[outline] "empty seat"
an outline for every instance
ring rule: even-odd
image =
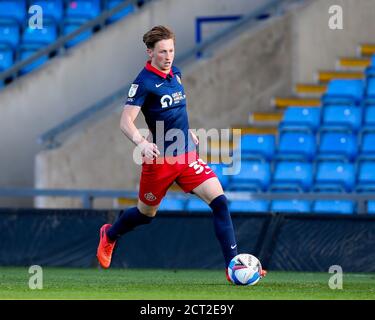
[[[283,161],[277,163],[275,169],[273,180],[271,187],[271,191],[278,191],[283,190],[292,192],[299,191],[309,191],[311,187],[313,179],[312,165],[310,163],[296,162]]]
[[[110,17],[108,20],[109,23],[112,23],[125,17],[135,11],[134,5],[132,4],[130,4],[126,6],[121,10],[117,13]],[[111,9],[115,7],[121,3],[123,3],[123,0],[107,0],[105,6],[105,7],[107,10]]]
[[[323,107],[323,119],[321,128],[322,130],[351,131],[356,132],[360,129],[362,120],[362,111],[360,107],[352,106],[329,105]]]
[[[223,164],[209,164],[209,167],[214,171],[218,178],[224,190],[225,189],[228,187],[229,180],[229,176],[226,171],[226,170],[228,167],[227,165]]]
[[[0,20],[0,45],[6,45],[12,48],[12,49],[16,49],[20,41],[20,28],[17,22],[9,20]]]
[[[202,200],[198,198],[191,198],[187,200],[186,206],[186,210],[188,211],[195,212],[195,211],[202,212],[210,212],[212,211],[208,204],[206,203]]]
[[[13,50],[7,47],[0,47],[0,73],[4,71],[12,66],[14,61],[13,52]]]
[[[375,214],[375,201],[368,201],[367,204],[367,213],[370,214]]]
[[[375,79],[374,77],[370,77],[367,82],[366,95],[366,99],[368,103],[375,102]]]
[[[314,201],[312,208],[313,213],[332,214],[354,214],[355,212],[355,203],[352,201],[348,201],[344,200],[340,201],[324,200]]]
[[[361,161],[359,164],[357,182],[356,191],[359,192],[374,192],[375,190],[375,162],[371,161]]]
[[[375,131],[375,105],[369,105],[365,108],[364,115],[364,124],[362,129],[363,133],[365,131]]]
[[[65,14],[67,18],[93,19],[99,15],[101,11],[100,4],[100,0],[69,0],[67,2]]]
[[[315,137],[313,134],[301,132],[280,132],[280,138],[277,156],[278,159],[287,159],[306,160],[311,161],[315,157],[316,151],[316,146]]]
[[[63,1],[65,0],[34,0],[30,2],[30,5],[37,5],[41,7],[43,11],[43,19],[49,19],[53,20],[56,24],[60,23],[63,16],[64,10],[64,6]]]
[[[353,190],[355,183],[355,172],[354,165],[349,163],[344,163],[336,161],[323,161],[318,163],[314,187],[314,191],[325,191],[346,192],[350,192]]]
[[[268,189],[271,177],[270,169],[270,165],[266,162],[256,161],[245,161],[245,160],[237,164],[240,165],[239,173],[230,177],[230,181],[228,186],[228,190],[243,190],[256,192],[261,191],[265,191]]]
[[[318,157],[320,160],[325,159],[335,160],[354,161],[357,155],[357,137],[351,133],[339,132],[325,132],[321,134],[319,146],[319,152]]]
[[[275,200],[271,202],[271,207],[270,212],[281,213],[309,213],[310,211],[311,204],[309,201],[295,200]]]
[[[363,134],[361,139],[360,148],[360,153],[359,158],[362,160],[367,160],[371,159],[374,160],[375,158],[375,132],[369,132]]]
[[[290,107],[285,110],[283,118],[279,125],[280,130],[284,131],[288,130],[289,131],[310,131],[314,133],[316,132],[320,124],[320,108],[312,107]]]
[[[163,199],[161,202],[158,210],[163,211],[183,211],[185,207],[185,205],[186,199],[182,199],[172,198],[167,196],[163,198]]]
[[[34,61],[21,69],[20,71],[20,75],[28,73],[33,70],[38,68],[42,65],[48,60],[48,56],[43,56]],[[41,49],[41,47],[35,46],[36,47],[28,46],[26,47],[22,47],[20,50],[20,60],[24,60],[36,53],[37,51]]]
[[[80,28],[83,24],[87,22],[89,20],[83,19],[65,19],[63,26],[63,35],[67,35],[71,33]],[[69,48],[78,44],[79,43],[84,41],[91,37],[92,33],[93,33],[91,29],[89,29],[79,34],[72,39],[66,42],[65,45],[66,48]]]
[[[4,18],[11,19],[15,21],[20,25],[23,25],[25,20],[26,20],[26,1],[24,0],[1,0],[0,3],[0,19]]]
[[[233,200],[229,202],[229,208],[230,212],[251,212],[264,213],[268,212],[269,204],[269,202],[264,200]]]
[[[42,45],[47,45],[53,43],[57,38],[57,28],[55,23],[51,21],[47,22],[42,23],[44,24],[42,29],[34,29],[29,27],[25,28],[22,37],[22,43],[25,44],[29,45],[30,44],[35,45],[33,44]]]
[[[372,54],[370,66],[366,68],[366,77],[374,77],[375,75],[375,53],[373,56]]]
[[[263,159],[268,161],[272,159],[274,155],[275,151],[275,139],[274,135],[266,135],[246,134],[241,136],[241,155],[242,159]]]
[[[357,105],[361,103],[364,95],[364,81],[359,79],[334,79],[329,82],[326,93],[322,97],[322,101],[324,105],[331,104],[355,104]]]

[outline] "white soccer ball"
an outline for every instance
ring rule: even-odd
[[[261,278],[262,267],[260,261],[254,256],[250,254],[239,254],[233,258],[229,264],[228,269],[228,274],[230,279],[234,284],[239,285],[254,285],[258,283]]]

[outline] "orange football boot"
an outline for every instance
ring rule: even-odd
[[[106,269],[109,268],[111,261],[113,250],[115,246],[116,242],[117,241],[110,241],[106,233],[107,231],[111,226],[111,224],[105,224],[101,227],[100,232],[100,241],[97,250],[97,257],[99,262],[102,267]]]

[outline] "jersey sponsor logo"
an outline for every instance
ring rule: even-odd
[[[130,88],[128,93],[128,97],[132,98],[133,97],[136,95],[137,90],[139,86],[138,84],[132,84]]]
[[[163,95],[160,101],[162,106],[162,108],[166,108],[171,106],[173,103],[173,98],[169,95]]]
[[[144,196],[146,200],[151,201],[155,201],[157,199],[156,196],[153,195],[152,192],[148,192],[150,193],[145,193]]]
[[[164,84],[164,82],[163,82],[159,84],[155,84],[155,87],[158,88]]]

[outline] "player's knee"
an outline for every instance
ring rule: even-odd
[[[216,197],[216,198],[212,200],[210,204],[209,204],[211,208],[215,210],[215,209],[220,208],[220,209],[224,209],[228,210],[228,202],[226,196],[223,194]]]

